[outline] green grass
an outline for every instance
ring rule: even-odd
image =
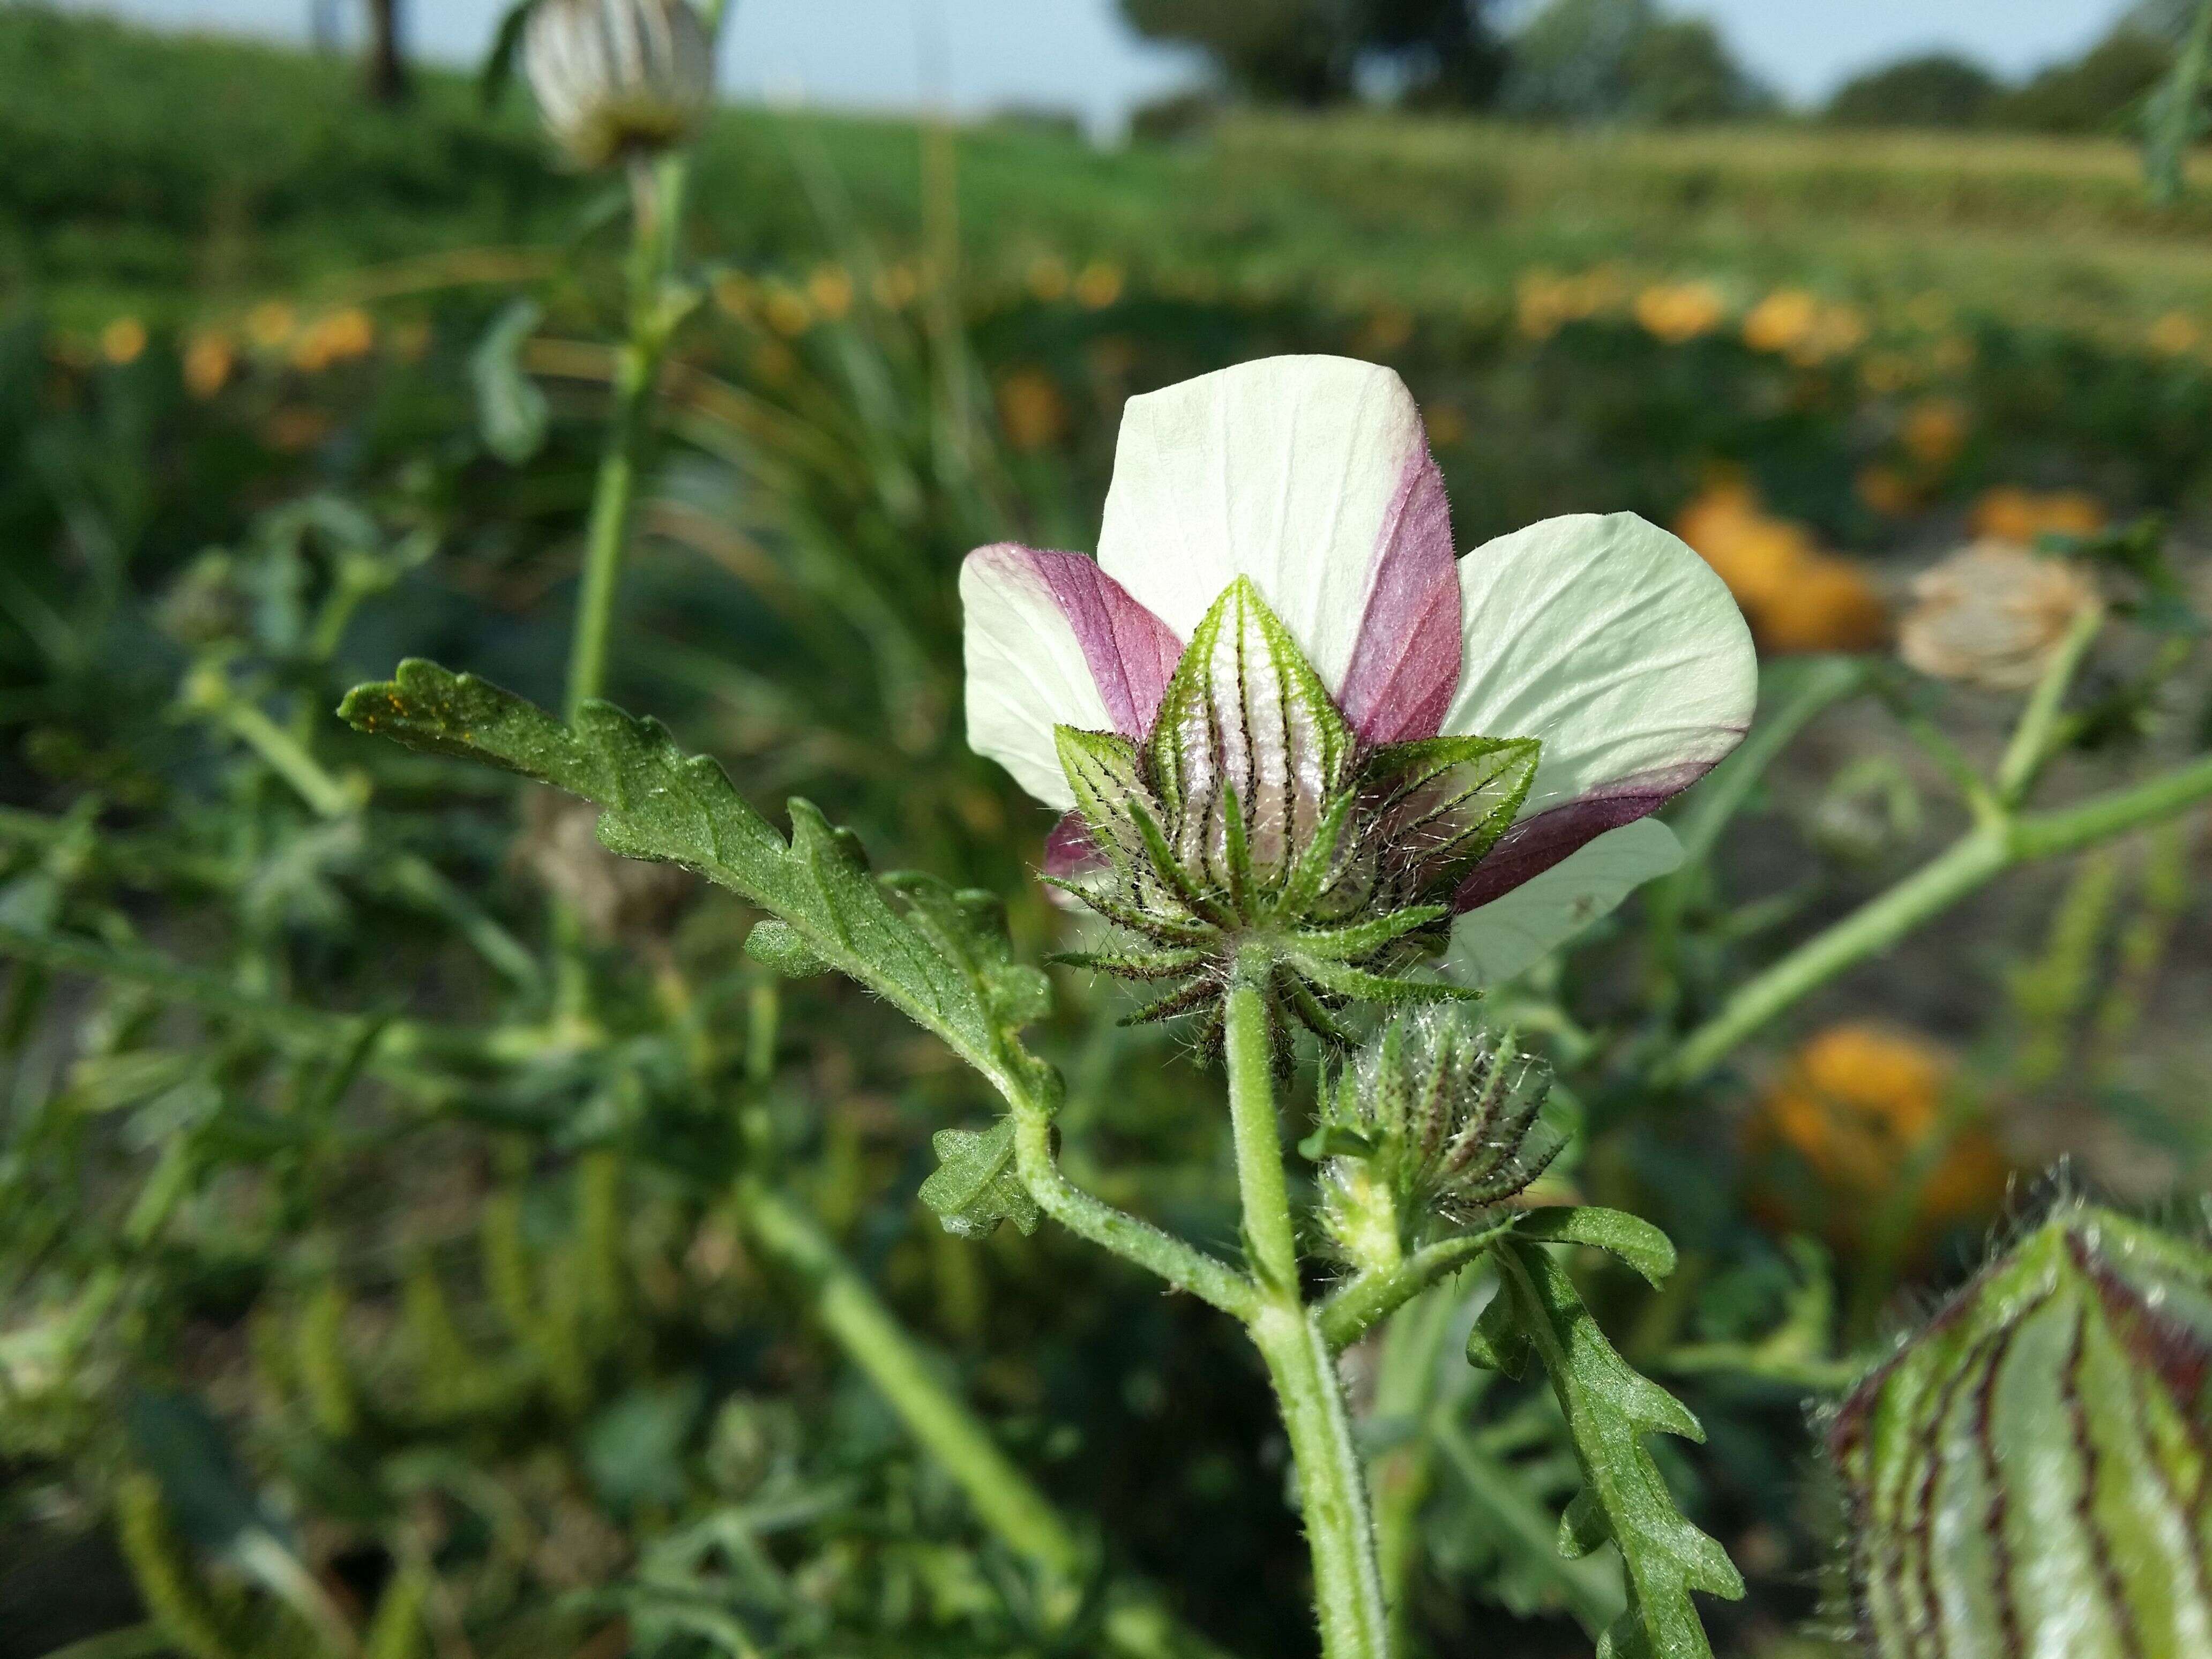
[[[1838,133],[1803,127],[1643,135],[1533,132],[1463,120],[1242,117],[1188,147],[1103,152],[1036,127],[979,126],[960,134],[958,207],[969,270],[983,284],[1017,281],[1042,257],[1115,261],[1140,283],[1180,291],[1495,315],[1525,271],[1616,265],[1628,279],[1711,278],[1739,301],[1785,283],[1884,306],[1936,290],[1969,312],[2138,343],[2154,319],[2178,310],[2212,323],[2212,168],[2202,167],[2197,198],[2166,211],[2148,204],[2133,152],[2113,142]],[[462,76],[425,75],[415,105],[397,113],[367,107],[350,64],[219,40],[167,38],[21,5],[0,10],[0,290],[78,327],[131,310],[159,318],[197,314],[437,251],[559,241],[580,223],[599,186],[555,171],[519,97],[487,115]],[[840,249],[857,227],[893,248],[918,241],[923,203],[918,133],[905,122],[730,110],[708,137],[700,197],[702,242],[721,257],[799,264]]]

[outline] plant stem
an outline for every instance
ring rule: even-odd
[[[2173,816],[2212,797],[2212,756],[2135,786],[2107,793],[2072,807],[2024,815],[2008,814],[1977,826],[1934,861],[1810,940],[1738,989],[1717,1014],[1691,1035],[1656,1071],[1656,1081],[1673,1085],[1692,1083],[1710,1073],[1737,1046],[1785,1009],[1853,965],[1884,951],[1911,931],[2015,864],[2069,854]]]
[[[2091,606],[2075,619],[2029,698],[1995,777],[1998,801],[2008,809],[2019,807],[2052,753],[2064,698],[2081,661],[2103,626],[2102,607]]]
[[[1300,1504],[1313,1565],[1314,1589],[1324,1659],[1389,1659],[1387,1610],[1362,1462],[1355,1447],[1332,1356],[1314,1318],[1293,1299],[1273,1296],[1247,1328],[1268,1366],[1297,1470]]]
[[[1232,1127],[1246,1242],[1258,1283],[1258,1305],[1246,1326],[1267,1366],[1292,1452],[1310,1555],[1324,1659],[1386,1659],[1389,1650],[1386,1607],[1364,1468],[1352,1437],[1330,1345],[1300,1293],[1297,1244],[1289,1204],[1274,1089],[1274,1032],[1267,1003],[1257,986],[1239,979],[1224,1000],[1224,1038]]]
[[[1262,992],[1250,983],[1238,982],[1231,988],[1224,1008],[1224,1041],[1231,1122],[1245,1236],[1252,1267],[1267,1292],[1287,1291],[1295,1301],[1299,1289],[1298,1255],[1289,1205],[1273,1086],[1274,1047],[1271,1019]]]

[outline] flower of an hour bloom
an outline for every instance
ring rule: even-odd
[[[712,37],[691,0],[538,0],[527,16],[522,49],[526,77],[549,131],[580,166],[595,169],[667,149],[688,137],[708,111],[713,94],[714,52]]]
[[[1395,373],[1362,362],[1315,356],[1254,362],[1129,402],[1096,556],[1000,544],[971,553],[963,571],[969,743],[1064,817],[1047,844],[1047,872],[1157,947],[1130,960],[1132,975],[1168,979],[1215,953],[1273,940],[1321,996],[1359,997],[1368,972],[1446,948],[1458,976],[1491,981],[1518,971],[1680,860],[1679,843],[1651,814],[1703,775],[1741,740],[1756,699],[1755,656],[1743,618],[1718,576],[1680,540],[1630,514],[1553,518],[1456,556],[1444,490],[1413,401]]]

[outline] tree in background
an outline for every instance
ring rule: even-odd
[[[2004,126],[2054,133],[2089,133],[2114,131],[2173,65],[2175,47],[2169,37],[2131,20],[2125,21],[2076,62],[2050,66],[2003,100],[1995,117]]]
[[[1553,0],[1511,40],[1502,102],[1510,112],[1535,119],[1577,122],[1609,121],[1641,125],[1674,125],[1735,118],[1773,107],[1773,96],[1737,64],[1717,32],[1703,19],[1668,19],[1652,0]]]
[[[1227,86],[1243,97],[1314,106],[1350,99],[1365,72],[1380,70],[1402,88],[1411,102],[1485,102],[1497,85],[1502,60],[1496,40],[1483,19],[1487,0],[1122,0],[1123,14],[1141,35],[1194,46],[1209,54]]]
[[[1912,57],[1863,74],[1846,82],[1832,98],[1826,112],[1830,122],[1848,126],[1945,129],[1980,125],[1988,121],[2006,91],[2001,82],[1984,66],[1958,55],[1941,52]]]
[[[368,84],[371,95],[379,103],[392,104],[404,100],[410,87],[404,47],[403,0],[368,0]]]

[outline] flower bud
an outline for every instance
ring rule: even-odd
[[[548,130],[580,167],[593,170],[666,150],[690,137],[712,102],[714,69],[713,40],[690,0],[538,0],[526,22],[523,50],[527,78]]]
[[[1853,1511],[1852,1577],[1863,1636],[1877,1659],[1916,1659],[1925,1654],[2178,1655],[2212,1653],[2212,1586],[2207,1583],[2203,1540],[2212,1534],[2212,1253],[2099,1208],[2069,1202],[1999,1258],[1852,1395],[1831,1435]]]
[[[1340,1255],[1361,1270],[1389,1271],[1437,1226],[1465,1227],[1529,1188],[1557,1155],[1563,1142],[1537,1121],[1551,1079],[1541,1062],[1522,1056],[1511,1041],[1485,1031],[1462,1006],[1444,1006],[1398,1017],[1360,1051],[1323,1092],[1320,1124],[1304,1148],[1322,1159],[1320,1224]]]
[[[1932,676],[2002,691],[2032,688],[2076,621],[2101,603],[2095,585],[2078,566],[1992,539],[1977,543],[1954,553],[1914,580],[1911,591],[1915,603],[1899,626],[1899,653],[1910,665]]]

